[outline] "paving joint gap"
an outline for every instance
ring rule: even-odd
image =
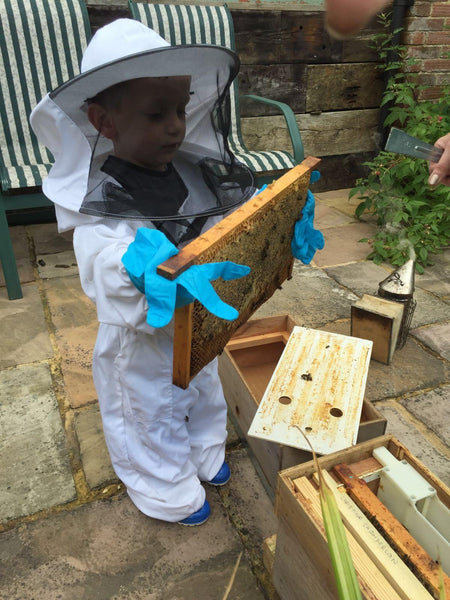
[[[92,490],[88,499],[81,500],[77,499],[64,504],[57,505],[50,508],[44,509],[30,515],[26,515],[12,519],[0,524],[0,534],[10,531],[24,525],[32,523],[49,518],[56,515],[73,510],[98,501],[116,499],[126,491],[122,483],[115,482],[107,485],[100,489]]]
[[[256,579],[261,590],[264,594],[267,600],[277,600],[278,596],[276,591],[272,582],[271,576],[268,572],[263,562],[262,553],[262,547],[257,549],[250,541],[247,528],[233,508],[232,496],[226,488],[226,485],[216,490],[220,498],[221,502],[227,513],[230,522],[240,538],[242,546],[250,564],[252,572]]]
[[[81,502],[88,501],[90,490],[82,464],[82,460],[79,441],[75,430],[73,410],[66,396],[65,389],[64,378],[62,370],[62,356],[56,338],[56,329],[52,319],[50,307],[44,286],[43,278],[37,277],[37,284],[43,308],[44,317],[53,351],[53,357],[49,361],[50,373],[52,384],[52,390],[56,399],[66,439],[66,445],[72,478],[74,482],[77,497]]]
[[[406,420],[419,431],[430,444],[432,446],[439,451],[442,455],[450,460],[450,449],[439,437],[439,436],[397,400],[381,401],[380,405],[395,408],[402,416]],[[411,393],[410,395],[403,399],[407,399],[412,397]],[[438,388],[431,388],[430,391]],[[423,391],[420,392],[422,395]]]

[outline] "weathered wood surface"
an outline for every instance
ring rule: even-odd
[[[240,96],[252,93],[288,104],[295,113],[313,113],[331,111],[351,111],[358,109],[378,108],[382,99],[383,84],[381,72],[373,63],[350,63],[346,64],[315,65],[295,64],[260,65],[244,65],[239,76]],[[242,98],[241,105],[241,117],[279,114],[279,109]]]
[[[383,86],[382,72],[373,64],[367,63],[354,63],[350,64],[328,65],[308,65],[306,112],[319,112],[379,107],[381,101]]]
[[[304,113],[306,108],[307,64],[277,64],[275,65],[244,65],[239,75],[240,108],[242,117],[249,116],[274,115],[281,113],[278,108],[241,97],[247,94],[257,95],[288,104],[295,113]]]
[[[320,157],[373,151],[377,149],[378,138],[377,127],[378,109],[367,109],[365,110],[343,111],[324,113],[317,115],[296,115],[297,122],[301,133],[306,154]],[[292,152],[292,145],[282,116],[273,116],[271,117],[247,118],[242,119],[242,130],[245,143],[253,150],[266,150],[274,147]]]
[[[326,538],[318,492],[305,477],[305,485],[301,492],[292,481],[283,479],[278,487],[279,500],[276,510],[279,524],[273,570],[273,580],[276,588],[283,600],[309,600],[314,598],[339,600]],[[399,600],[398,594],[365,554],[353,536],[347,532],[348,539],[362,595],[365,600]]]
[[[323,13],[318,12],[263,10],[257,11],[235,10],[231,8],[235,30],[236,48],[243,65],[252,64],[273,64],[298,62],[308,64],[373,61],[375,57],[367,42],[372,33],[380,28],[375,21],[362,32],[350,40],[341,41],[333,40],[325,30]]]
[[[229,4],[234,23],[236,48],[241,61],[239,81],[241,95],[252,93],[286,103],[292,108],[298,119],[304,140],[305,154],[323,157],[339,157],[338,164],[333,160],[322,163],[322,179],[316,186],[316,191],[340,187],[352,187],[356,178],[366,174],[360,164],[374,155],[364,156],[360,153],[373,152],[376,148],[377,115],[373,117],[370,124],[362,123],[359,108],[372,110],[379,96],[379,81],[369,79],[364,75],[378,59],[369,42],[380,26],[375,19],[360,33],[348,40],[340,41],[332,40],[324,28],[323,4],[279,2],[247,2],[235,0]],[[288,135],[283,120],[278,118],[276,109],[266,104],[242,100],[241,110],[251,149],[291,149]],[[115,19],[130,16],[126,0],[87,0],[88,11],[93,32]],[[308,111],[316,110],[319,104],[335,120],[337,111],[348,116],[347,123],[330,128],[324,119],[329,115],[321,114],[322,120],[310,128],[312,115]],[[345,65],[349,66],[347,73],[353,74],[345,85],[340,86],[339,75]],[[334,89],[326,86],[327,71],[338,86]],[[249,117],[262,118],[251,124],[244,121]],[[171,0],[175,3],[191,2],[195,4],[197,0]],[[222,4],[213,0],[204,0],[205,4]],[[337,167],[339,168],[338,179],[332,180]],[[273,115],[274,122],[261,119]],[[367,71],[360,63],[366,63]]]
[[[372,353],[372,358],[386,364],[390,364],[397,345],[398,336],[403,317],[404,307],[403,303],[391,301],[381,297],[364,294],[363,297],[356,302],[351,307],[351,335],[361,338],[372,340],[373,344]]]
[[[275,587],[283,600],[338,600],[338,594],[327,543],[326,538],[318,523],[314,520],[303,510],[299,510],[299,504],[295,490],[291,482],[282,481],[278,488],[279,500],[279,507],[276,513],[278,520],[277,541],[273,567],[273,579]]]
[[[348,528],[345,528],[348,543],[363,598],[369,598],[379,600],[411,600],[411,599],[399,594],[394,588],[391,583],[372,561],[371,557],[366,554],[360,542]],[[298,500],[311,519],[315,520],[320,527],[323,536],[325,531],[321,509],[319,491],[308,478],[303,477],[295,480],[295,488],[299,495]],[[306,542],[309,544],[315,543],[313,540]]]
[[[316,465],[312,462],[298,465],[279,473],[275,509],[280,524],[278,535],[282,531],[284,539],[287,535],[293,542],[292,548],[302,545],[304,553],[308,554],[319,573],[320,580],[327,580],[329,575],[327,552],[324,545],[321,554],[322,535],[318,535],[321,531],[311,512],[311,502],[301,502],[297,482],[299,478],[313,478],[316,472]],[[386,435],[358,445],[353,448],[324,457],[319,458],[320,468],[330,471],[338,464],[345,463],[351,467],[353,478],[348,481],[354,483],[358,473],[372,469],[373,457],[374,448],[385,447],[398,460],[403,460],[412,465],[414,469],[434,487],[440,500],[448,506],[449,500],[449,489],[416,458],[393,435]],[[287,555],[281,551],[278,557],[278,536],[275,556],[273,578],[276,586],[279,581],[284,589],[295,590],[305,585],[300,566],[296,565],[294,554],[292,561],[286,561]],[[379,509],[370,511],[369,518],[380,531],[379,525],[383,525]],[[317,597],[308,595],[298,591],[297,595],[287,595],[286,599]],[[397,535],[388,540],[402,559],[402,552],[397,552]],[[389,565],[386,565],[385,574],[391,582],[394,575],[388,575]],[[426,588],[432,582],[419,578]],[[435,598],[440,597],[435,586],[434,592],[430,591]],[[430,561],[429,568],[437,565],[434,561]],[[377,589],[374,595],[367,597],[378,598]],[[413,563],[405,560],[408,567]],[[414,559],[419,555],[414,550]],[[290,585],[283,585],[288,580]]]

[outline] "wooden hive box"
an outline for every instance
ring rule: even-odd
[[[385,449],[398,461],[412,467],[425,481],[427,487],[435,494],[447,512],[450,505],[450,490],[399,442],[393,436],[385,435],[357,445],[352,448],[319,458],[319,464],[338,501],[363,598],[375,600],[427,600],[439,598],[440,567],[416,541],[408,530],[394,517],[377,497],[381,465],[374,457],[378,448]],[[306,599],[337,600],[338,596],[322,519],[315,466],[312,461],[284,470],[279,474],[275,506],[278,523],[272,574],[274,584],[282,600],[301,600]],[[449,578],[444,572],[443,579],[447,595],[450,591]],[[337,487],[341,481],[345,481],[345,486]]]
[[[320,161],[314,157],[309,157],[289,171],[264,190],[203,234],[182,248],[178,254],[158,266],[158,274],[172,280],[192,265],[215,262],[230,261],[249,266],[252,270],[247,276],[231,281],[216,280],[213,285],[221,298],[239,311],[239,317],[233,321],[223,320],[210,313],[197,301],[175,311],[174,334],[173,383],[185,390],[194,376],[207,364],[222,352],[224,347],[234,333],[292,275],[293,261],[291,246],[296,221],[300,218],[306,199],[311,173]]]
[[[292,331],[297,324],[287,315],[250,320],[236,331],[219,358],[219,372],[228,406],[238,425],[242,439],[246,441],[252,450],[271,488],[275,490],[278,471],[311,460],[312,456],[310,452],[281,444],[255,438],[247,435],[259,405]],[[364,399],[357,439],[359,443],[384,434],[386,427],[386,420],[369,401]]]
[[[368,339],[373,341],[372,356],[373,359],[386,364],[390,364],[396,347],[404,312],[404,307],[403,303],[392,301],[381,297],[364,294],[351,308],[351,335],[356,337]]]

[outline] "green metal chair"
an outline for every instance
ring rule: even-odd
[[[172,45],[185,44],[215,44],[235,50],[233,20],[227,5],[210,5],[206,6],[185,4],[153,4],[139,3],[129,0],[129,6],[132,17],[142,22],[157,32]],[[252,169],[260,184],[274,180],[274,174],[278,175],[300,163],[304,158],[303,143],[292,108],[283,103],[254,95],[241,96],[276,106],[284,115],[293,147],[293,154],[281,150],[265,151],[251,151],[246,148],[241,134],[238,85],[236,79],[230,88],[231,102],[231,127],[228,140],[230,148],[238,159]]]
[[[6,211],[36,208],[52,205],[41,192],[41,184],[52,164],[53,158],[46,148],[39,144],[29,125],[29,116],[33,108],[46,93],[78,73],[80,60],[91,34],[86,7],[82,0],[0,0],[0,257],[9,299],[22,298],[22,291],[8,227]]]

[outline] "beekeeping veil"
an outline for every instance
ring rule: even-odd
[[[228,147],[227,136],[230,125],[229,86],[239,71],[239,60],[235,53],[225,48],[207,45],[171,46],[155,32],[139,22],[128,19],[119,19],[97,31],[83,57],[80,75],[65,83],[49,94],[37,105],[31,116],[31,124],[40,142],[46,145],[54,155],[55,162],[43,186],[44,193],[55,203],[60,232],[93,219],[108,217],[157,221],[188,219],[223,214],[248,199],[254,191],[252,175],[246,167],[236,161]],[[186,109],[186,136],[172,164],[186,187],[186,197],[176,214],[161,209],[167,190],[155,189],[148,202],[137,201],[127,193],[117,194],[112,198],[106,193],[104,183],[109,177],[102,169],[106,160],[113,152],[112,141],[98,133],[87,117],[88,101],[104,90],[124,81],[146,77],[167,77],[172,76],[191,76],[191,99]]]

